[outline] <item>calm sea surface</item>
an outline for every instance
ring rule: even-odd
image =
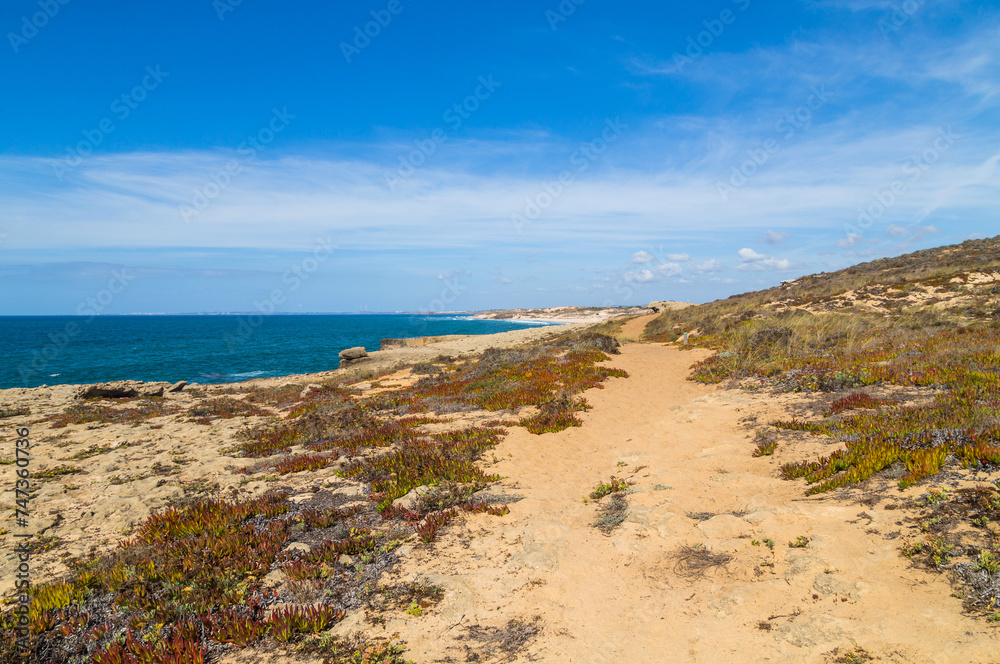
[[[532,326],[512,321],[479,320],[454,316],[366,315],[287,315],[257,316],[216,315],[203,316],[4,317],[0,317],[0,388],[89,383],[112,380],[179,381],[214,383],[323,371],[337,368],[339,350],[362,345],[369,351],[378,350],[381,339],[453,334],[489,334]]]

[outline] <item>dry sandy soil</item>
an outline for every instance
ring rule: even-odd
[[[464,661],[463,625],[502,626],[513,617],[529,624],[537,615],[542,632],[523,654],[541,662],[829,662],[836,647],[844,653],[858,646],[887,662],[996,662],[997,630],[963,615],[947,581],[912,568],[899,553],[900,539],[884,537],[903,529],[898,511],[832,499],[804,499],[801,485],[776,478],[781,456],[755,460],[742,419],[754,415],[763,421],[779,414],[794,397],[768,398],[683,381],[690,364],[705,352],[633,343],[612,362],[632,375],[586,394],[594,409],[583,415],[584,427],[537,437],[515,428],[495,452],[500,461],[491,469],[508,477],[496,490],[523,496],[502,523],[480,516],[448,531],[430,547],[413,547],[400,571],[403,578],[420,574],[447,589],[445,600],[429,615],[388,624],[408,642],[415,661]],[[631,481],[628,518],[608,538],[592,527],[597,507],[580,499],[612,475]],[[733,556],[729,563],[699,573],[677,555],[685,545]],[[812,540],[805,549],[787,546],[801,534]],[[697,512],[718,514],[704,521],[687,516]],[[752,541],[775,541],[774,551]]]
[[[419,663],[480,661],[591,662],[833,662],[859,646],[883,662],[996,663],[999,632],[993,624],[965,616],[946,578],[911,566],[898,549],[916,531],[896,505],[927,490],[923,485],[904,492],[886,487],[880,499],[861,504],[858,491],[805,499],[802,484],[777,479],[779,464],[831,451],[821,439],[798,447],[780,446],[774,457],[751,458],[753,421],[766,422],[802,406],[801,396],[764,394],[686,382],[690,365],[708,353],[669,345],[628,343],[610,363],[631,374],[585,394],[593,409],[581,415],[585,426],[539,437],[515,426],[485,465],[506,478],[489,490],[509,497],[508,516],[464,515],[452,522],[432,544],[409,543],[400,548],[401,562],[389,575],[396,580],[424,579],[445,589],[443,601],[415,616],[399,611],[381,627],[368,626],[361,611],[349,616],[335,631],[400,636],[410,646],[406,657]],[[241,485],[233,469],[251,462],[219,456],[242,421],[224,420],[205,426],[163,418],[162,426],[79,425],[53,431],[45,424],[32,425],[36,469],[70,463],[86,472],[47,481],[32,504],[34,524],[64,542],[45,556],[36,581],[60,572],[59,555],[113,546],[122,533],[169,499],[214,482],[222,493],[257,494],[272,488],[290,488],[294,500],[308,498],[322,485],[349,492],[329,469],[282,478],[281,487],[259,481]],[[630,482],[625,523],[606,536],[593,526],[600,505],[583,497],[613,476]],[[71,387],[0,391],[0,405],[31,403],[35,417],[59,411],[69,402]],[[519,335],[414,349],[421,357],[470,352],[547,332],[542,328]],[[77,461],[62,460],[93,445],[113,445],[114,451]],[[0,564],[0,592],[9,590],[13,562],[5,555]],[[148,471],[153,463],[176,465],[177,473],[159,476]],[[626,324],[621,336],[638,338],[644,319]],[[804,549],[788,546],[801,535],[810,538]],[[247,651],[226,661],[255,661]],[[11,535],[4,535],[0,547],[12,549]],[[706,568],[707,554],[724,555]],[[177,404],[193,403],[193,397],[182,393]],[[113,476],[142,478],[115,484]]]

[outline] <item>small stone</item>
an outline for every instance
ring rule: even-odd
[[[406,509],[412,509],[419,497],[431,491],[431,487],[426,485],[422,485],[415,488],[405,495],[393,501],[393,506],[401,506]]]

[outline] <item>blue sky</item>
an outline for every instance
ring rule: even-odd
[[[10,0],[0,11],[0,65],[7,95],[0,108],[0,314],[41,314],[226,311],[426,311],[565,305],[630,305],[661,299],[705,301],[878,257],[996,234],[1000,194],[1000,3],[916,0],[716,0],[700,3],[581,0],[540,2],[380,0],[328,3],[203,0],[128,3],[74,0]]]

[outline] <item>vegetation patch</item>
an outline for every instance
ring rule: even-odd
[[[68,475],[82,473],[83,471],[76,467],[64,465],[46,469],[33,473],[32,478],[40,480],[49,480]]]
[[[868,662],[875,661],[877,658],[872,655],[862,647],[856,647],[850,650],[843,651],[839,648],[835,649],[826,656],[834,658],[829,661],[835,664],[861,664]]]
[[[474,625],[465,627],[464,639],[465,661],[472,662],[493,659],[498,662],[510,662],[516,660],[519,656],[542,632],[541,617],[536,616],[530,619],[512,619],[500,627]]]
[[[563,396],[563,398],[542,404],[539,413],[533,416],[521,419],[517,424],[526,428],[529,432],[537,435],[558,432],[568,428],[582,426],[582,421],[574,414],[591,408],[584,398],[572,400]]]
[[[96,456],[110,452],[115,448],[110,445],[93,445],[88,448],[70,456],[69,458],[75,460],[84,460]]]
[[[327,455],[303,455],[284,460],[274,465],[272,469],[281,475],[297,472],[310,471],[317,471],[329,465],[334,459]]]
[[[704,576],[710,571],[725,567],[732,559],[731,555],[723,553],[713,553],[703,545],[697,544],[693,546],[684,545],[672,554],[673,568],[677,575],[684,578],[694,578]]]
[[[827,417],[841,413],[845,411],[859,409],[877,409],[883,406],[896,404],[895,401],[875,398],[863,392],[856,392],[834,400],[826,414]]]
[[[123,408],[116,408],[111,404],[100,402],[94,403],[90,402],[71,405],[62,413],[46,417],[43,421],[51,422],[51,428],[62,428],[72,424],[83,424],[95,422],[111,424],[130,424],[134,426],[151,419],[176,413],[180,409],[175,405],[167,402],[161,398],[149,398],[136,401],[134,406]]]
[[[959,489],[952,494],[942,490],[930,490],[923,496],[906,504],[914,514],[909,520],[918,525],[921,536],[902,546],[901,553],[915,564],[934,572],[947,574],[958,591],[955,595],[961,598],[965,609],[971,613],[986,616],[993,615],[1000,603],[1000,551],[991,524],[1000,519],[1000,492],[992,485],[981,485],[973,488]]]
[[[31,411],[29,407],[0,407],[0,419],[5,419],[30,415]]]
[[[289,648],[329,654],[331,661],[358,663],[362,661],[402,662],[403,646],[382,641],[368,642],[335,639],[324,633],[344,618],[348,610],[367,604],[380,575],[394,559],[390,551],[397,543],[380,532],[349,524],[364,518],[364,507],[295,510],[285,494],[273,493],[245,502],[203,499],[156,513],[137,528],[134,535],[108,554],[67,561],[71,571],[67,577],[35,586],[30,611],[31,661],[66,663],[168,662],[177,664],[215,660],[228,650],[252,647]],[[0,661],[16,661],[13,613],[0,615]],[[282,551],[299,529],[300,523],[317,543],[307,552]],[[277,593],[263,590],[262,578],[272,569],[284,569],[290,582]],[[440,589],[412,586],[405,591],[425,606],[440,599]],[[57,538],[31,540],[32,551],[43,551],[59,543]],[[343,556],[354,557],[355,565],[344,565]],[[362,659],[371,655],[384,659]],[[391,591],[401,598],[403,591]]]
[[[296,649],[303,654],[316,654],[324,657],[324,662],[328,664],[413,664],[402,657],[406,650],[406,643],[383,639],[366,640],[359,638],[342,638],[327,634],[320,637],[310,637]]]
[[[413,609],[414,605],[421,610],[436,606],[444,598],[444,589],[439,586],[435,586],[423,580],[419,579],[408,583],[380,586],[373,595],[366,612],[366,617],[369,623],[377,624],[381,621],[376,616],[388,612],[408,611],[412,616],[416,613]]]
[[[590,493],[589,498],[593,500],[599,500],[604,497],[613,493],[627,491],[627,482],[623,479],[619,479],[612,477],[609,483],[600,483],[596,486],[595,490]]]
[[[405,495],[416,487],[447,481],[462,483],[484,484],[498,480],[499,476],[485,473],[475,463],[482,452],[493,447],[506,432],[501,429],[473,428],[436,435],[430,440],[413,441],[397,451],[354,462],[338,474],[346,478],[363,480],[371,484],[380,510],[384,510],[396,499]]]
[[[571,338],[562,342],[569,345],[568,351],[556,345],[522,350],[508,350],[488,349],[475,361],[444,377],[430,377],[420,380],[415,387],[416,396],[440,402],[457,401],[491,411],[510,410],[530,405],[540,405],[549,401],[557,391],[565,397],[598,386],[609,377],[627,377],[627,372],[596,364],[609,358],[604,352],[593,347],[573,345]]]
[[[627,516],[628,510],[628,503],[626,495],[624,491],[617,491],[611,495],[607,501],[603,502],[599,510],[597,518],[592,525],[599,530],[605,535],[610,535],[612,531],[623,523]]]
[[[268,416],[270,412],[246,401],[237,399],[227,396],[206,400],[187,409],[187,415],[193,418],[210,418],[229,419],[237,417]]]
[[[754,440],[757,444],[752,454],[753,457],[760,457],[773,455],[777,447],[777,442],[774,436],[768,432],[762,429],[756,431]]]

